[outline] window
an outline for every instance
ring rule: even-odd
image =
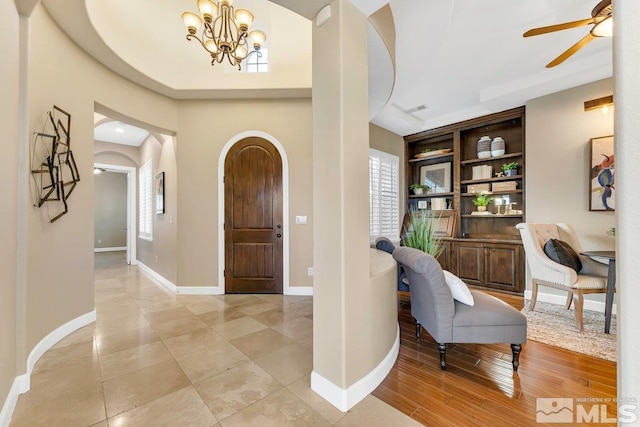
[[[152,161],[150,160],[139,169],[139,238],[147,240],[153,240],[152,228],[153,220],[153,202],[152,204],[153,198],[152,193],[153,189],[152,174]]]
[[[269,72],[268,61],[268,49],[264,47],[257,52],[250,54],[247,59],[244,68],[246,73]]]
[[[383,236],[395,241],[399,241],[399,157],[373,149],[369,149],[369,156],[370,207],[370,234],[372,241],[378,237]]]

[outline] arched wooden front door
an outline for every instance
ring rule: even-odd
[[[226,155],[224,173],[225,204],[225,293],[282,293],[283,271],[283,229],[282,160],[278,151],[270,142],[258,137],[251,137],[238,141]]]

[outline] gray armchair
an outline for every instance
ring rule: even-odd
[[[446,343],[510,343],[513,356],[513,370],[518,371],[521,344],[526,343],[527,322],[525,316],[517,310],[499,299],[479,291],[471,290],[475,302],[472,307],[454,300],[447,284],[442,270],[437,260],[423,252],[413,248],[402,247],[394,249],[393,258],[403,266],[409,282],[411,301],[411,312],[417,323],[416,335],[420,339],[423,326],[438,344],[440,356],[440,366],[443,371],[446,367]]]

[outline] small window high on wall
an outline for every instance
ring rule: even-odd
[[[151,241],[153,240],[152,226],[153,224],[153,197],[152,192],[153,188],[152,175],[152,161],[150,160],[139,169],[139,238]]]
[[[268,48],[263,48],[258,51],[259,52],[251,53],[245,61],[244,68],[246,73],[268,72],[269,70],[268,58],[269,58],[268,52]]]
[[[386,237],[393,241],[399,241],[399,157],[370,148],[369,153],[370,210],[370,236],[372,241],[381,236]]]

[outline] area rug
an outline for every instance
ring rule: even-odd
[[[575,314],[573,309],[566,310],[563,306],[541,302],[537,302],[534,311],[530,311],[525,307],[521,312],[526,315],[528,322],[527,339],[532,340],[584,354],[611,361],[616,361],[616,318],[613,314],[609,334],[604,334],[604,313],[584,310],[583,314],[584,322],[584,328],[582,332],[578,331],[575,321]]]

